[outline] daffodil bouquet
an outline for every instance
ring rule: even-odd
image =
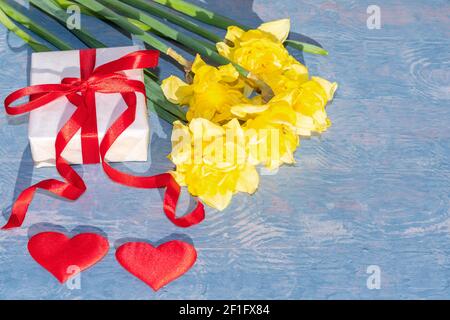
[[[286,46],[315,54],[327,55],[325,50],[312,44],[289,40],[290,20],[284,19],[263,23],[254,30],[228,18],[182,0],[120,0],[30,0],[31,4],[66,26],[68,15],[66,9],[74,5],[79,6],[82,12],[108,22],[139,38],[148,45],[171,57],[185,72],[184,80],[173,75],[160,82],[154,74],[146,71],[146,82],[149,106],[163,119],[173,124],[172,140],[172,151],[169,157],[176,167],[172,174],[179,184],[187,187],[190,193],[216,209],[222,210],[228,206],[234,194],[238,192],[255,193],[259,183],[258,166],[264,166],[269,170],[276,170],[283,164],[295,163],[294,153],[300,142],[300,137],[324,132],[331,124],[325,109],[337,89],[337,84],[316,76],[310,76],[307,68],[290,54]],[[18,28],[10,18],[14,20],[61,50],[71,49],[69,45],[28,17],[6,3],[0,1],[0,22],[27,42],[37,51],[51,50],[22,29]],[[89,47],[104,47],[102,43],[84,28],[69,30]],[[163,39],[174,41],[196,52],[195,60],[191,61],[169,46]],[[224,39],[184,16],[228,30]],[[176,24],[202,37],[192,37],[173,28],[169,23]],[[177,15],[172,11],[178,11],[185,16]]]
[[[195,57],[187,83],[174,75],[164,79],[161,86],[166,97],[172,103],[187,107],[187,116],[188,124],[183,124],[179,121],[175,122],[172,137],[173,148],[170,158],[176,166],[174,176],[179,184],[187,186],[190,193],[199,197],[207,204],[220,210],[228,206],[234,193],[241,192],[254,193],[260,180],[255,166],[263,165],[272,171],[284,163],[291,164],[295,162],[294,153],[299,145],[299,136],[310,136],[312,132],[322,133],[331,125],[324,108],[333,97],[338,85],[319,77],[310,77],[306,67],[289,54],[283,43],[288,37],[290,25],[289,19],[283,19],[262,24],[256,29],[246,31],[236,26],[230,26],[224,40],[216,44],[219,54],[247,70],[269,85],[273,92],[273,96],[268,98],[256,92],[247,79],[241,75],[231,63],[217,68],[205,63],[199,54]]]

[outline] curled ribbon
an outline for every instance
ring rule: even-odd
[[[8,229],[21,226],[29,206],[37,189],[43,189],[68,200],[77,200],[86,190],[86,186],[83,180],[61,155],[63,151],[76,132],[81,129],[81,136],[83,163],[97,163],[101,162],[104,172],[114,181],[124,185],[139,188],[166,188],[163,202],[165,214],[171,222],[180,227],[187,227],[200,223],[204,218],[204,208],[202,203],[198,201],[196,208],[188,214],[181,217],[176,217],[176,207],[180,193],[180,187],[169,172],[152,176],[136,176],[124,173],[110,166],[105,159],[105,155],[114,142],[135,120],[136,108],[136,92],[146,95],[144,84],[140,81],[127,78],[121,71],[155,67],[158,62],[158,52],[153,50],[144,50],[131,53],[95,68],[96,56],[96,49],[80,50],[80,78],[64,78],[60,84],[45,84],[26,87],[11,93],[5,100],[5,109],[8,114],[15,115],[26,113],[43,106],[61,97],[65,97],[77,108],[57,134],[55,142],[56,168],[59,174],[64,178],[65,182],[54,179],[43,180],[22,191],[12,207],[12,211],[9,220],[1,229]],[[95,98],[95,92],[104,93],[120,93],[126,104],[127,108],[107,130],[99,146],[97,132]],[[31,97],[29,102],[15,106],[11,106],[13,102],[27,96]]]

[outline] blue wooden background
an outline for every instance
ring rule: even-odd
[[[258,192],[254,196],[238,195],[223,213],[208,208],[206,220],[199,226],[187,229],[177,228],[166,219],[161,210],[161,192],[154,190],[139,190],[123,187],[108,180],[97,165],[79,166],[89,190],[76,202],[65,202],[39,192],[31,206],[23,228],[0,233],[0,298],[5,299],[261,299],[416,298],[421,299],[450,298],[450,128],[450,4],[448,0],[345,1],[301,0],[208,0],[195,2],[254,26],[263,21],[290,16],[294,38],[312,37],[331,52],[328,58],[292,52],[309,67],[311,73],[339,82],[340,86],[335,99],[328,109],[333,125],[323,136],[302,141],[296,156],[296,166],[284,167],[275,175],[263,176]],[[104,260],[81,274],[81,288],[73,290],[61,285],[32,259],[26,249],[28,238],[35,233],[50,230],[65,230],[71,234],[92,229],[107,236],[112,248]],[[187,274],[156,293],[121,268],[115,260],[113,247],[131,238],[144,239],[155,244],[171,239],[182,239],[193,242],[198,250],[198,261]],[[9,213],[10,205],[22,189],[42,179],[56,176],[55,169],[34,169],[27,140],[27,116],[12,118],[0,112],[0,202],[5,218]],[[13,90],[27,85],[30,51],[19,39],[0,26],[0,100]],[[118,167],[142,174],[162,172],[172,167],[166,156],[170,150],[170,126],[152,117],[151,162],[143,164],[125,164]],[[129,45],[132,41],[109,26],[84,17],[82,23],[110,46]],[[30,14],[79,48],[84,47],[61,27],[32,8]],[[377,4],[381,10],[381,30],[367,28],[367,6]],[[372,290],[367,287],[367,267],[377,265],[381,272],[381,288]],[[160,66],[161,77],[182,73],[166,60]],[[188,207],[189,197],[184,195],[180,211]]]

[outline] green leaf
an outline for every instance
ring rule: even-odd
[[[176,120],[186,121],[185,112],[178,106],[171,103],[165,98],[159,85],[154,79],[157,76],[148,70],[144,70],[144,73],[148,95],[147,102],[149,106],[156,105],[154,109],[160,117],[169,123],[172,123]],[[50,51],[50,49],[36,40],[30,35],[15,25],[0,8],[0,23],[4,24],[9,29],[20,37],[31,46],[33,50],[38,52],[45,51]],[[43,7],[51,12],[54,18],[58,17],[57,20],[61,22],[64,17],[65,11],[60,11],[59,7],[51,7],[50,1],[45,2],[46,6]],[[78,35],[89,42],[93,37],[84,31],[77,31]],[[41,38],[51,41],[47,38],[49,33],[43,32]],[[104,47],[104,44],[96,40],[94,44]],[[67,49],[74,49],[69,45],[67,45]],[[25,22],[25,19],[19,19],[19,21]],[[40,1],[39,5],[44,4],[44,3]]]
[[[181,16],[177,15],[173,13],[169,10],[165,10],[161,8],[156,5],[151,1],[137,0],[124,0],[122,1],[136,8],[140,9],[153,15],[158,16],[182,27],[211,41],[215,43],[222,41],[222,38],[214,33],[203,27]]]
[[[196,5],[183,0],[153,0],[156,2],[193,18],[197,20],[216,27],[226,30],[230,26],[236,26],[244,30],[248,30],[252,28],[242,24],[234,20]],[[323,55],[328,55],[328,52],[323,48],[310,44],[292,40],[286,40],[285,43],[291,47],[309,53]],[[127,2],[131,1],[136,2],[140,0],[127,0]]]
[[[186,113],[181,107],[170,102],[166,99],[159,84],[151,79],[146,78],[145,82],[146,86],[147,93],[147,97],[157,103],[159,106],[172,114],[182,121],[186,121]]]
[[[291,40],[287,39],[289,40],[285,40],[285,44],[302,51],[314,54],[323,55],[328,55],[328,51],[324,49],[321,47],[315,45],[297,41]]]
[[[231,62],[229,60],[219,55],[216,51],[215,45],[196,39],[185,34],[150,16],[127,4],[113,0],[95,0],[106,7],[111,8],[119,14],[135,20],[139,21],[145,25],[150,27],[150,29],[145,29],[156,33],[161,36],[176,41],[185,46],[196,51],[205,57],[207,57],[219,64],[226,64]],[[85,0],[77,0],[80,1],[87,1]]]
[[[56,20],[63,26],[67,28],[66,22],[69,17],[69,14],[55,3],[53,0],[48,0],[44,1],[40,0],[29,0],[31,4]],[[94,37],[89,35],[83,28],[79,29],[74,29],[70,30],[75,36],[90,47],[94,48],[98,48],[107,47],[99,41]]]
[[[21,29],[8,17],[4,11],[0,8],[0,23],[1,23],[9,30],[15,34],[32,47],[33,50],[39,52],[48,51],[52,51],[48,47],[41,43],[26,32]]]
[[[114,24],[118,25],[118,26],[134,35],[143,41],[161,52],[166,53],[169,48],[168,46],[156,38],[150,35],[130,22],[124,17],[116,13],[102,4],[97,1],[93,0],[75,0],[75,2],[84,6],[96,14],[103,16],[107,20]]]
[[[187,121],[179,119],[169,112],[168,112],[156,102],[152,100],[148,100],[147,103],[148,107],[150,111],[156,113],[158,116],[160,118],[172,125],[175,121],[179,120],[184,123]]]
[[[231,25],[237,26],[245,30],[245,26],[240,24],[240,23],[225,16],[219,14],[198,6],[194,4],[181,0],[153,0],[156,2],[163,5],[203,22],[213,25],[220,28],[225,29]]]
[[[1,2],[0,6],[2,9],[8,16],[39,36],[45,39],[60,50],[70,50],[70,45],[60,39],[52,33],[47,30],[39,24],[23,14],[5,2]]]

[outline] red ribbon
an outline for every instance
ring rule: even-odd
[[[54,179],[43,180],[23,191],[13,205],[11,215],[7,223],[1,229],[7,229],[21,226],[29,206],[37,189],[43,189],[68,200],[76,200],[85,192],[86,186],[83,180],[61,155],[63,151],[76,132],[81,129],[83,163],[97,163],[101,162],[104,172],[114,181],[124,185],[139,188],[166,188],[164,199],[164,212],[171,222],[180,227],[187,227],[200,223],[204,218],[204,208],[200,200],[192,212],[180,218],[176,218],[176,207],[180,193],[180,187],[169,172],[153,176],[135,176],[124,173],[110,166],[105,160],[105,155],[114,142],[135,120],[136,108],[136,92],[146,95],[144,84],[140,81],[129,79],[121,72],[127,70],[149,68],[157,66],[159,53],[153,50],[144,50],[131,53],[95,68],[96,56],[96,49],[80,50],[80,78],[64,78],[60,84],[45,84],[31,86],[17,90],[5,98],[5,111],[11,115],[23,114],[44,106],[50,102],[65,96],[77,109],[63,126],[57,134],[55,143],[56,163],[56,168],[59,174],[64,178],[65,182]],[[95,92],[104,93],[120,93],[126,103],[127,108],[107,130],[99,146],[98,143],[95,98]],[[11,106],[13,102],[27,96],[32,97],[29,102],[15,106]]]

